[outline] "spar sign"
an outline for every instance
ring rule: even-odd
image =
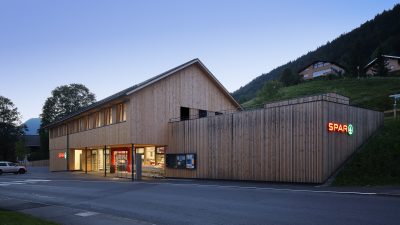
[[[58,158],[62,158],[66,159],[67,157],[67,152],[61,152],[59,153],[58,154]]]
[[[345,124],[333,122],[329,122],[328,125],[328,130],[329,132],[346,133],[349,135],[352,135],[354,131],[354,128],[352,124]]]

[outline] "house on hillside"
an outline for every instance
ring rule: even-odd
[[[344,67],[336,63],[327,61],[314,61],[314,62],[308,65],[299,71],[299,75],[305,80],[313,79],[314,78],[328,75],[330,74],[341,75],[345,73],[345,71]]]
[[[390,74],[391,73],[400,71],[400,57],[398,56],[382,55],[383,59],[384,58],[386,66]],[[372,76],[375,74],[373,70],[373,68],[376,64],[377,58],[375,58],[364,67],[365,70],[367,75]]]

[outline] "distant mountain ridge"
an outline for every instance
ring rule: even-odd
[[[366,22],[359,27],[346,34],[343,34],[334,40],[296,59],[274,69],[255,78],[249,83],[235,91],[232,95],[237,100],[242,103],[252,99],[256,97],[257,93],[263,86],[266,81],[276,79],[286,68],[290,68],[295,72],[315,61],[320,60],[332,61],[340,64],[346,67],[349,71],[354,70],[354,60],[357,59],[361,68],[374,58],[379,47],[383,50],[384,54],[393,55],[400,55],[400,5],[398,4],[390,10],[377,15],[374,19]]]
[[[25,135],[38,135],[38,129],[40,128],[40,124],[41,122],[40,118],[32,118],[28,120],[24,123],[26,125],[28,130],[26,132],[25,130]]]

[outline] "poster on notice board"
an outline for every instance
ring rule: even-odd
[[[195,154],[186,154],[186,169],[195,169]]]

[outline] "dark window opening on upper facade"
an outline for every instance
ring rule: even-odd
[[[199,118],[207,117],[207,111],[205,110],[199,110]]]
[[[180,110],[180,116],[181,120],[188,120],[189,118],[189,112],[190,112],[189,108],[185,107],[181,107]]]

